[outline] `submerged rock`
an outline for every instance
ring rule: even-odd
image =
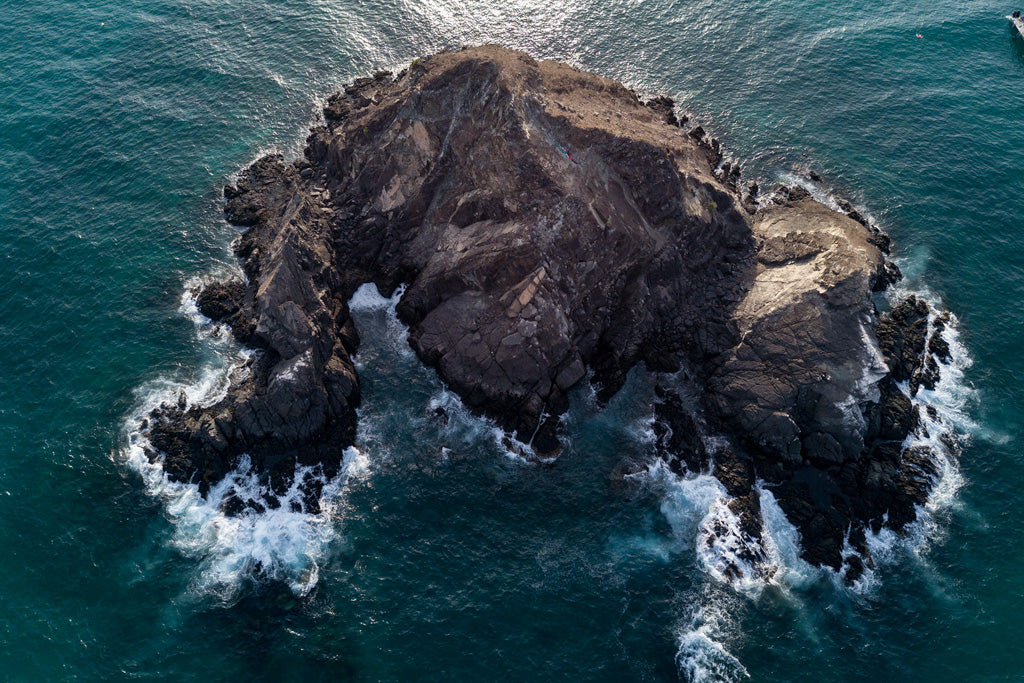
[[[249,455],[256,469],[281,476],[297,463],[319,463],[330,475],[354,438],[360,386],[351,358],[359,342],[346,302],[360,285],[371,281],[386,295],[405,285],[397,310],[413,349],[472,410],[488,415],[545,459],[559,452],[558,416],[568,409],[567,393],[590,373],[602,399],[614,395],[636,363],[661,373],[686,369],[694,379],[703,428],[728,437],[735,452],[717,463],[745,535],[760,538],[758,478],[777,486],[774,493],[803,535],[808,559],[838,567],[845,531],[879,520],[894,497],[911,496],[928,472],[917,460],[906,468],[886,444],[901,442],[914,423],[897,386],[917,371],[917,310],[888,316],[881,348],[871,291],[893,280],[876,229],[814,201],[803,188],[785,188],[762,210],[755,207],[756,185],[740,198],[738,165],[719,168],[722,146],[698,127],[688,133],[679,125],[671,99],[657,98],[645,104],[619,83],[554,62],[537,62],[524,54],[490,46],[425,57],[396,77],[384,73],[358,80],[328,100],[324,124],[310,132],[304,157],[290,164],[273,154],[254,163],[225,191],[227,220],[248,228],[234,245],[249,281],[210,285],[198,297],[201,312],[227,322],[241,341],[259,352],[234,376],[226,395],[212,406],[161,406],[148,420],[149,439],[171,477],[208,484],[223,476],[242,452]],[[657,414],[658,447],[678,471],[709,466],[696,422],[676,394],[662,392]]]

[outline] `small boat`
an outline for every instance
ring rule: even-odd
[[[1023,38],[1024,36],[1024,18],[1022,18],[1020,10],[1015,10],[1009,18]]]

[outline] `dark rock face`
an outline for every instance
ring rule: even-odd
[[[655,388],[658,399],[654,406],[655,420],[653,426],[656,439],[656,452],[676,474],[681,475],[688,471],[693,472],[701,472],[709,469],[711,462],[710,456],[702,438],[703,430],[697,425],[693,412],[683,401],[679,394],[659,385]]]
[[[804,534],[808,559],[838,567],[843,538],[850,527],[873,523],[897,500],[913,500],[927,476],[926,458],[902,455],[899,444],[916,422],[897,381],[934,382],[916,360],[923,356],[919,305],[894,311],[880,327],[870,295],[895,277],[880,248],[889,244],[857,216],[833,212],[799,188],[785,189],[768,208],[755,212],[756,185],[741,201],[738,166],[721,165],[721,146],[701,129],[683,130],[667,97],[644,103],[617,82],[501,48],[484,47],[426,57],[395,78],[385,72],[357,81],[327,102],[324,125],[312,130],[302,159],[290,164],[273,155],[253,163],[225,193],[227,220],[248,228],[234,245],[249,281],[212,284],[197,297],[201,312],[229,324],[237,338],[259,352],[233,377],[226,396],[212,406],[163,405],[149,419],[149,439],[171,477],[208,484],[220,479],[242,452],[273,477],[284,477],[296,463],[318,463],[331,474],[354,437],[360,386],[351,359],[359,341],[346,302],[361,284],[373,281],[385,294],[407,285],[397,309],[414,351],[473,409],[492,417],[543,456],[558,451],[557,417],[568,408],[567,392],[590,372],[602,398],[614,394],[637,362],[658,373],[688,369],[699,385],[700,427],[675,393],[662,392],[656,411],[659,450],[679,472],[711,466],[697,431],[705,428],[728,436],[735,450],[714,456],[714,465],[749,536],[761,536],[757,478],[773,484],[783,507]]]
[[[266,157],[249,168],[229,195],[228,217],[262,227],[274,221],[275,231],[252,229],[235,244],[250,282],[241,296],[238,282],[208,286],[196,299],[202,313],[228,322],[241,341],[261,351],[233,376],[227,395],[213,406],[203,408],[179,406],[163,407],[152,416],[149,438],[155,448],[166,455],[164,468],[171,477],[200,483],[201,490],[223,477],[241,453],[247,453],[258,467],[281,481],[294,471],[295,463],[323,465],[328,472],[338,470],[345,448],[353,442],[356,423],[354,409],[359,400],[359,383],[349,355],[358,342],[347,311],[347,298],[336,292],[337,279],[332,267],[326,212],[287,190],[300,176],[297,168],[285,166],[278,157]]]

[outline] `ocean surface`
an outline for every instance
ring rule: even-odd
[[[1013,8],[989,0],[909,2],[586,0],[178,0],[5,0],[0,51],[0,680],[429,681],[529,680],[1024,681],[1024,397],[1024,43],[1005,18]],[[198,280],[236,269],[229,245],[237,232],[221,219],[221,188],[241,167],[269,150],[295,155],[327,94],[349,80],[441,49],[493,41],[616,78],[646,94],[669,94],[764,186],[816,172],[819,197],[847,197],[892,235],[907,291],[919,291],[957,316],[954,365],[927,401],[939,407],[959,451],[909,536],[872,538],[878,567],[852,588],[798,560],[798,539],[768,495],[765,510],[778,575],[773,584],[732,586],[720,580],[697,537],[721,490],[711,477],[678,479],[656,466],[623,478],[623,461],[650,462],[652,379],[639,369],[604,410],[583,387],[573,395],[566,452],[552,465],[528,464],[508,453],[487,421],[472,417],[409,352],[391,301],[364,287],[352,303],[364,342],[357,358],[364,388],[359,437],[319,516],[285,508],[234,519],[219,514],[218,495],[260,495],[244,464],[204,502],[192,488],[170,484],[141,458],[133,425],[149,406],[184,387],[194,401],[213,395],[243,350],[197,314],[186,292]],[[431,417],[439,404],[453,416],[446,426]]]

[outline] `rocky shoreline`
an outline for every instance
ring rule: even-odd
[[[902,446],[921,425],[911,398],[922,387],[934,387],[944,355],[943,318],[912,296],[880,316],[872,297],[900,278],[887,256],[890,240],[848,205],[835,212],[798,187],[780,188],[766,201],[755,186],[742,187],[740,167],[723,161],[721,146],[698,127],[688,131],[668,97],[645,102],[615,81],[489,45],[416,60],[405,72],[359,79],[329,100],[322,125],[310,131],[304,156],[291,164],[272,154],[252,164],[225,191],[227,219],[247,228],[234,245],[247,279],[210,284],[196,296],[202,314],[228,324],[241,344],[256,350],[220,400],[210,406],[162,405],[143,426],[151,451],[172,479],[197,483],[205,493],[245,454],[277,487],[287,486],[297,464],[319,465],[327,475],[337,472],[356,433],[359,379],[351,358],[360,343],[347,303],[358,287],[372,281],[386,296],[406,285],[397,309],[415,352],[473,411],[490,417],[544,459],[559,453],[559,418],[568,408],[567,393],[589,375],[603,400],[615,394],[631,368],[642,362],[650,372],[687,375],[696,395],[685,401],[666,383],[654,408],[658,454],[678,473],[712,470],[725,487],[756,564],[761,528],[759,482],[764,482],[801,534],[805,559],[857,578],[870,558],[865,531],[909,524],[934,483],[936,471],[929,452]],[[710,435],[729,445],[713,449],[704,446]]]

